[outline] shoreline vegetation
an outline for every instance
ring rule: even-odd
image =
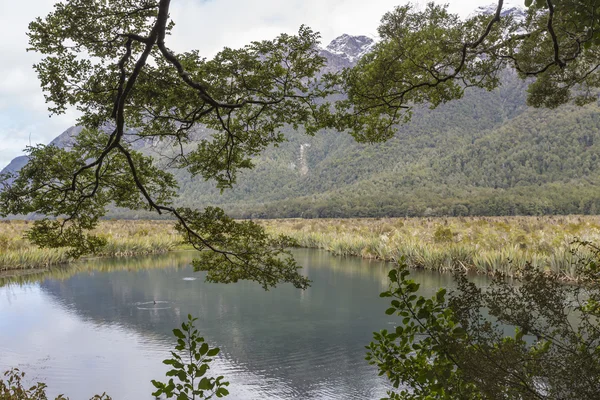
[[[529,262],[533,267],[556,273],[564,280],[577,280],[576,264],[578,260],[589,255],[586,250],[576,248],[575,240],[600,243],[600,216],[574,216],[508,217],[461,217],[354,219],[285,219],[260,221],[270,234],[286,234],[296,240],[301,247],[325,249],[337,256],[356,256],[393,262],[404,256],[408,266],[412,268],[433,270],[444,272],[458,267],[472,273],[487,274],[501,273],[506,276],[513,276]]]
[[[498,272],[511,277],[529,261],[534,267],[554,272],[566,280],[576,280],[575,261],[586,254],[572,253],[574,239],[600,243],[600,216],[544,216],[540,217],[458,217],[410,218],[318,219],[281,219],[256,221],[272,234],[284,234],[296,240],[300,247],[325,249],[335,255],[394,261],[403,256],[410,267],[440,271],[447,271],[457,267],[479,274],[492,274]],[[101,222],[97,230],[108,242],[102,251],[93,257],[118,257],[157,254],[186,249],[170,221],[117,220]],[[0,221],[0,276],[15,273],[37,272],[72,262],[65,249],[40,249],[28,242],[23,236],[31,221]]]
[[[100,252],[92,257],[123,257],[165,253],[170,251],[186,249],[177,233],[174,229],[172,221],[160,221],[148,220],[142,221],[119,220],[115,221],[102,221],[95,232],[107,239],[107,244]],[[67,255],[68,249],[41,249],[30,243],[24,236],[25,232],[31,225],[32,221],[8,220],[0,221],[0,276],[15,272],[32,271],[38,272],[51,267],[68,264],[75,260]],[[84,260],[91,257],[83,257]]]

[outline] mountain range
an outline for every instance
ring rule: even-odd
[[[600,213],[600,116],[598,103],[583,107],[565,106],[554,110],[534,109],[525,105],[526,83],[509,70],[503,73],[501,86],[495,90],[467,89],[462,99],[445,104],[435,109],[416,108],[411,121],[399,127],[396,136],[382,144],[358,144],[347,134],[325,130],[312,137],[290,129],[285,132],[288,141],[275,148],[270,148],[254,160],[257,167],[241,174],[235,187],[222,193],[213,182],[191,177],[184,171],[173,171],[180,183],[180,204],[193,207],[219,205],[236,217],[325,217],[400,216],[549,214]],[[374,41],[366,36],[341,35],[320,51],[328,60],[327,69],[332,71],[351,66],[374,45]],[[51,143],[66,147],[80,129],[72,126]],[[17,171],[28,161],[25,155],[14,159],[2,172]],[[111,217],[148,217],[137,213],[113,210]],[[141,141],[137,148],[152,155],[154,143]]]

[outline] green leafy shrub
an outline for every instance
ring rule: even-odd
[[[368,346],[367,360],[378,367],[380,375],[386,375],[396,390],[389,390],[387,400],[420,400],[442,399],[487,400],[560,399],[580,400],[597,399],[600,392],[600,249],[588,242],[579,242],[579,255],[587,251],[587,256],[576,259],[579,279],[577,286],[561,283],[559,276],[536,269],[529,262],[519,269],[516,279],[510,281],[497,274],[488,287],[482,289],[469,281],[463,271],[454,273],[458,288],[449,294],[441,287],[433,297],[422,297],[418,283],[410,279],[405,260],[389,273],[391,288],[380,296],[391,298],[391,306],[385,311],[389,315],[396,315],[400,318],[396,329],[373,333],[375,341]]]
[[[223,381],[223,375],[216,378],[205,376],[209,368],[209,364],[219,352],[219,348],[210,348],[193,324],[197,319],[188,314],[188,321],[181,324],[181,329],[174,329],[173,333],[177,338],[176,352],[171,352],[172,358],[164,360],[163,363],[172,367],[166,374],[170,379],[166,384],[152,379],[152,383],[157,389],[152,395],[157,397],[164,395],[168,398],[174,397],[178,400],[210,399],[214,397],[220,398],[230,394],[226,388],[230,383]],[[175,382],[174,378],[177,378],[179,382]]]
[[[437,243],[451,242],[452,241],[454,236],[453,233],[450,228],[445,227],[441,226],[438,226],[435,231],[434,234],[434,241]]]
[[[48,400],[46,393],[47,384],[39,382],[28,388],[24,384],[25,373],[16,368],[12,368],[4,373],[4,379],[0,379],[0,400]],[[113,400],[108,395],[104,394],[100,395],[96,395],[89,400]],[[56,397],[55,400],[70,400],[61,394]]]

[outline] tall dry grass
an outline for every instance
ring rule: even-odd
[[[321,219],[317,220],[289,219],[259,221],[270,233],[287,235],[297,240],[301,247],[326,249],[335,255],[348,255],[392,261],[404,256],[410,267],[442,271],[458,267],[484,274],[499,272],[511,276],[528,262],[536,267],[555,272],[567,279],[576,279],[575,257],[570,250],[575,239],[600,243],[600,216],[546,216],[542,217],[476,217],[430,218],[356,219]],[[97,230],[109,242],[98,256],[114,257],[161,253],[184,248],[170,221],[126,221],[102,221]],[[22,237],[31,223],[26,221],[0,221],[0,271],[20,269],[40,269],[71,262],[65,249],[39,249]]]
[[[403,256],[410,267],[443,271],[458,267],[486,274],[498,272],[511,276],[528,262],[537,267],[560,274],[564,279],[575,279],[574,256],[571,251],[575,239],[600,243],[600,216],[545,216],[541,217],[479,217],[362,219],[336,219],[306,220],[298,219],[270,220],[261,222],[270,233],[287,235],[297,240],[300,246],[326,249],[336,255],[349,255],[393,261]]]
[[[163,253],[182,247],[180,236],[173,230],[173,222],[165,221],[102,221],[95,232],[107,239],[107,244],[97,256],[115,257],[150,254]],[[22,269],[40,269],[73,261],[67,256],[67,249],[41,249],[31,244],[24,236],[31,223],[27,221],[0,221],[0,272],[9,270]]]

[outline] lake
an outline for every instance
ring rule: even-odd
[[[152,399],[151,379],[163,380],[167,367],[160,362],[167,357],[175,341],[171,331],[187,318],[188,313],[198,317],[197,326],[210,345],[221,347],[221,353],[208,372],[213,376],[223,375],[231,382],[228,399],[377,399],[385,395],[386,382],[365,360],[365,347],[371,340],[373,331],[394,327],[396,319],[385,314],[389,299],[379,298],[379,293],[388,288],[387,274],[392,264],[353,258],[334,257],[323,250],[294,250],[294,255],[306,275],[314,282],[305,292],[286,284],[266,292],[257,284],[248,281],[229,285],[204,283],[204,274],[193,272],[189,264],[194,252],[180,252],[159,256],[124,259],[99,259],[58,270],[36,282],[10,284],[0,287],[0,371],[16,366],[26,372],[28,382],[44,381],[52,398],[61,392],[73,399],[89,399],[93,394],[105,392],[117,400]],[[420,271],[413,276],[428,292],[451,284],[451,275]]]

